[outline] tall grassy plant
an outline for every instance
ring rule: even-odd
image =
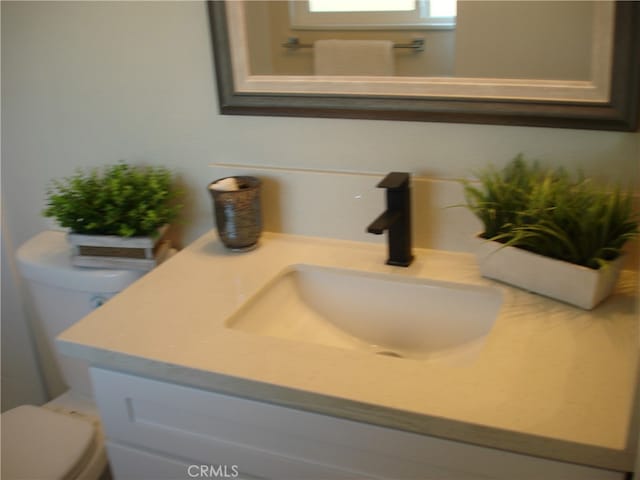
[[[500,172],[491,167],[479,174],[480,186],[466,181],[464,187],[467,205],[482,221],[485,229],[482,237],[549,257],[596,269],[619,256],[625,243],[638,234],[638,217],[633,208],[631,193],[625,192],[618,186],[603,188],[584,178],[572,179],[564,169],[543,169],[538,164],[527,162],[519,156]]]
[[[88,172],[78,170],[75,175],[59,180],[54,180],[47,192],[47,207],[43,212],[43,216],[55,218],[61,226],[70,228],[73,233],[100,235],[115,235],[125,237],[154,235],[158,228],[174,220],[181,208],[176,201],[181,193],[175,188],[173,176],[169,170],[163,167],[136,167],[123,163],[105,167],[102,171],[95,169]]]
[[[528,164],[520,154],[503,169],[499,170],[491,166],[482,171],[475,173],[480,181],[479,186],[472,182],[465,180],[463,182],[466,205],[482,222],[484,227],[483,238],[490,239],[510,240],[513,227],[521,221],[521,214],[529,207],[530,193],[535,186],[543,181],[545,173],[537,163]]]

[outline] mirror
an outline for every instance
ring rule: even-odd
[[[286,1],[218,1],[208,2],[221,114],[299,116],[500,124],[633,131],[637,130],[640,39],[640,4],[633,2],[522,2],[458,1],[457,16],[438,26],[418,27],[414,25],[383,27],[376,25],[352,28],[292,25],[293,11]],[[381,73],[320,71],[322,52],[335,39],[377,40],[360,44],[383,44],[392,49],[391,72],[387,68]],[[502,25],[501,37],[494,36],[495,25]],[[533,18],[540,19],[545,28],[534,26]],[[500,44],[520,47],[499,50]],[[431,59],[430,67],[424,67],[424,59]],[[561,7],[551,12],[547,9],[554,5]],[[524,36],[527,31],[537,37]],[[516,61],[506,62],[510,55]],[[534,11],[545,6],[546,11]]]

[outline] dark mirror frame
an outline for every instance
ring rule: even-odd
[[[640,88],[640,1],[620,1],[616,2],[614,49],[610,101],[606,103],[593,103],[549,101],[494,100],[468,98],[460,99],[441,97],[395,97],[356,95],[288,94],[243,93],[235,91],[232,70],[227,26],[225,0],[208,1],[208,9],[218,90],[219,106],[221,114],[240,115],[312,117],[467,123],[571,128],[624,131],[636,131],[638,127]]]

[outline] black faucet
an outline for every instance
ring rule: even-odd
[[[406,267],[410,265],[413,259],[412,251],[411,224],[410,174],[401,172],[390,172],[376,187],[385,188],[387,208],[367,229],[368,233],[381,234],[388,229],[388,249],[389,255],[386,264]]]

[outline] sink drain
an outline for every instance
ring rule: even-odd
[[[378,355],[380,355],[387,356],[397,358],[403,358],[403,356],[395,352],[391,351],[379,351],[375,353]]]

